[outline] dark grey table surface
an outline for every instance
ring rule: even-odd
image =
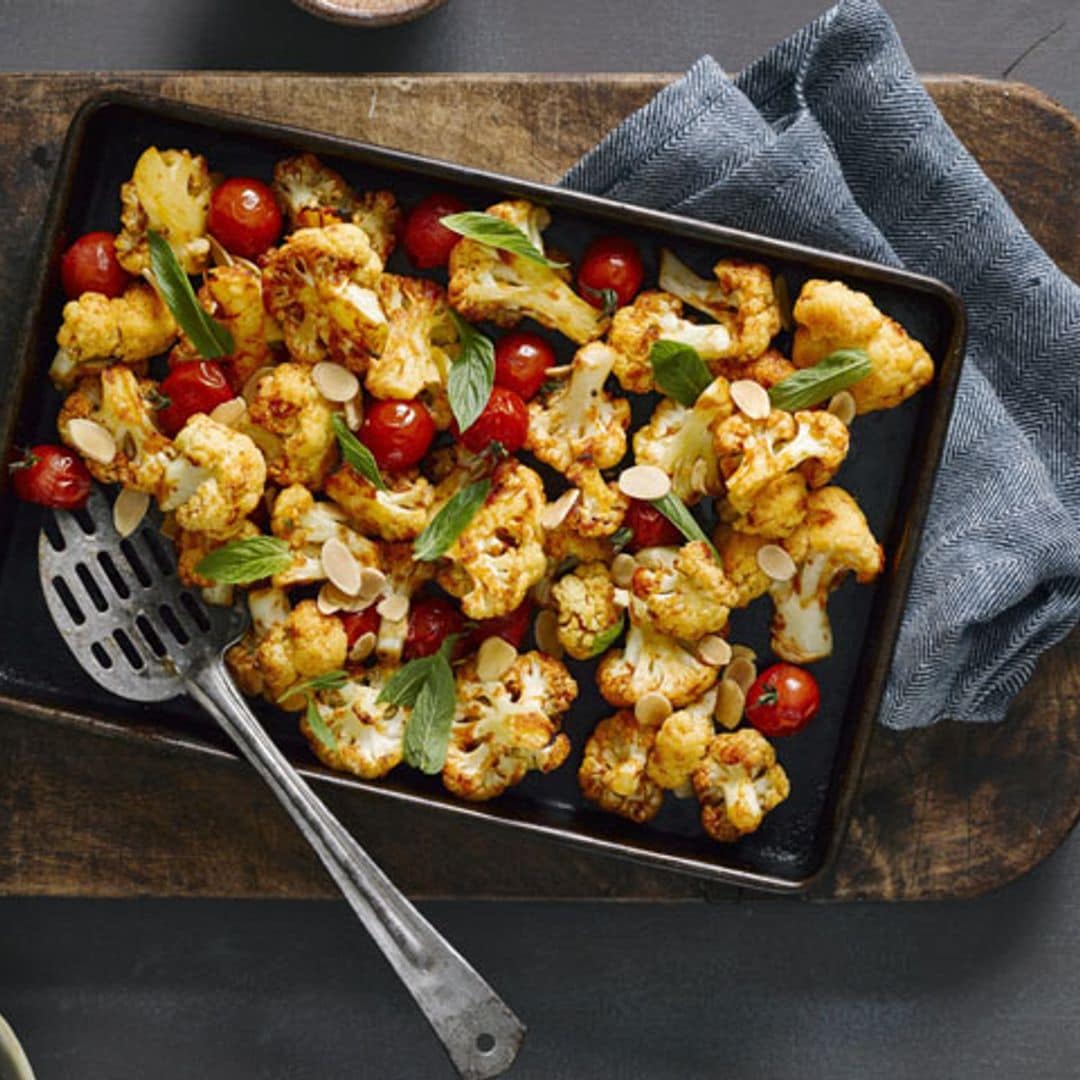
[[[1065,1078],[1080,1073],[1080,845],[1075,838],[1028,878],[979,901],[911,906],[816,906],[768,899],[727,906],[437,903],[426,911],[504,994],[532,1029],[513,1077],[559,1080],[773,1077]],[[343,905],[327,904],[0,900],[0,1010],[20,1033],[41,1080],[152,1080],[359,1077],[383,1080],[434,1080],[452,1075],[422,1021]],[[601,71],[679,69],[707,50],[734,70],[820,10],[822,0],[532,0],[449,0],[445,9],[412,26],[363,34],[320,23],[276,0],[0,0],[0,70],[266,68],[319,71],[446,70]],[[1033,84],[1080,113],[1080,3],[1076,0],[895,0],[890,6],[918,69],[1013,77]]]

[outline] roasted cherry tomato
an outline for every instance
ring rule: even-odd
[[[633,535],[627,546],[631,551],[636,552],[648,547],[673,545],[682,543],[682,535],[670,521],[658,510],[647,501],[632,499],[625,515],[624,525],[630,529]]]
[[[373,606],[358,612],[340,612],[339,617],[347,636],[347,649],[351,650],[356,643],[364,634],[369,633],[377,634],[379,629],[380,617]]]
[[[578,285],[582,296],[596,307],[605,307],[605,292],[609,290],[615,294],[618,306],[629,304],[640,289],[644,278],[644,270],[641,258],[635,246],[624,238],[613,236],[598,239],[587,249],[578,271]]]
[[[218,405],[233,398],[234,394],[222,365],[210,360],[201,360],[177,364],[161,382],[159,388],[160,394],[169,401],[157,411],[158,423],[167,436],[175,437],[183,427],[189,417],[197,413],[209,413]]]
[[[365,412],[358,437],[372,452],[380,469],[392,472],[404,470],[418,464],[424,457],[436,433],[434,421],[425,406],[417,400],[379,400],[371,403]]]
[[[804,728],[817,713],[820,706],[820,691],[815,678],[806,670],[791,664],[779,663],[764,670],[752,685],[746,697],[746,716],[750,723],[767,736],[781,736],[793,734]]]
[[[525,401],[530,400],[538,391],[545,380],[547,369],[556,366],[556,357],[550,344],[537,334],[523,331],[514,331],[503,336],[495,345],[495,384],[515,392]]]
[[[460,633],[464,625],[464,619],[457,607],[444,596],[422,597],[412,604],[409,611],[407,633],[403,654],[406,661],[431,655],[438,651],[444,640],[450,635]]]
[[[12,488],[20,499],[60,510],[74,510],[84,508],[91,489],[92,478],[85,465],[77,455],[65,447],[52,444],[45,444],[32,447],[20,460],[10,464]]]
[[[464,433],[459,432],[455,422],[453,430],[461,442],[473,453],[482,453],[492,442],[498,442],[510,454],[524,447],[528,430],[528,409],[521,397],[513,391],[500,386],[494,386],[487,404],[475,422]]]
[[[208,230],[229,252],[250,259],[262,254],[273,245],[281,234],[283,223],[282,214],[271,188],[260,180],[250,178],[236,177],[225,181],[213,191],[208,220]]]
[[[516,649],[520,648],[531,626],[533,611],[533,606],[529,600],[525,600],[516,609],[502,616],[479,621],[470,634],[467,643],[469,651],[477,649],[484,640],[496,636],[501,637]]]
[[[448,262],[450,251],[460,238],[458,234],[448,229],[439,222],[442,217],[467,210],[466,205],[454,196],[446,193],[437,193],[423,199],[408,214],[403,233],[403,245],[413,265],[424,270],[445,266]]]
[[[97,292],[111,298],[120,296],[131,279],[118,262],[115,251],[115,236],[110,232],[98,231],[85,234],[74,242],[62,255],[60,266],[62,285],[67,297],[74,299],[86,292]]]

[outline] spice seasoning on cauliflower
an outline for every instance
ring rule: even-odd
[[[700,661],[677,641],[651,628],[631,621],[623,649],[610,650],[601,660],[596,675],[598,686],[602,695],[609,704],[619,708],[632,708],[641,697],[650,692],[662,693],[675,707],[680,707],[699,697],[714,685],[718,677],[718,670]]]
[[[659,812],[663,798],[663,789],[647,774],[647,762],[656,737],[656,728],[640,723],[630,709],[624,709],[600,721],[587,742],[578,774],[579,786],[583,795],[602,809],[640,823],[648,822]]]
[[[768,539],[779,539],[790,535],[803,522],[807,507],[807,483],[801,472],[789,472],[776,477],[762,488],[744,514],[738,514],[727,504],[720,504],[721,516],[736,530],[743,533]]]
[[[215,581],[198,572],[198,566],[209,554],[228,543],[260,535],[260,529],[251,521],[243,520],[235,533],[224,537],[212,537],[202,533],[176,529],[173,539],[177,550],[178,575],[184,584],[200,588],[203,599],[209,604],[227,606],[232,604],[234,596],[234,585]]]
[[[388,541],[400,541],[416,539],[427,525],[435,504],[435,490],[427,479],[414,469],[385,476],[386,490],[380,490],[350,466],[344,465],[328,477],[325,487],[326,494],[345,510],[353,524],[362,531]]]
[[[566,520],[568,527],[584,537],[607,537],[617,532],[622,525],[630,503],[628,497],[623,494],[616,483],[605,481],[600,471],[595,466],[576,464],[569,466],[566,475],[568,480],[577,487],[580,494]]]
[[[684,792],[691,781],[692,774],[702,761],[715,731],[714,714],[718,691],[713,688],[697,700],[672,713],[660,725],[648,757],[647,774],[659,787],[679,792]]]
[[[579,565],[555,582],[551,590],[557,616],[557,630],[559,642],[570,656],[579,660],[591,659],[609,647],[621,631],[624,623],[624,609],[615,603],[615,590],[607,563],[596,561]]]

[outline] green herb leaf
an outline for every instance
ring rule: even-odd
[[[654,343],[650,351],[650,362],[652,366],[654,381],[663,392],[685,406],[692,407],[706,387],[713,381],[713,377],[695,349],[690,346],[669,340],[659,340]]]
[[[688,541],[705,541],[719,562],[719,554],[692,514],[679,497],[672,492],[668,493],[660,498],[651,500],[651,504],[663,514],[682,534]]]
[[[569,264],[552,261],[536,248],[526,234],[516,226],[496,216],[486,213],[469,211],[445,216],[439,219],[443,226],[460,235],[488,246],[507,251],[539,264],[556,269],[564,267]]]
[[[355,435],[348,427],[340,412],[332,416],[332,424],[344,461],[380,491],[386,491],[387,487],[372,453]]]
[[[209,553],[196,565],[196,573],[215,582],[223,584],[247,584],[283,571],[291,565],[293,560],[288,544],[283,539],[267,536],[256,536],[229,543]]]
[[[433,664],[433,656],[428,656],[409,661],[399,668],[386,683],[377,698],[377,702],[402,707],[412,708]]]
[[[212,359],[229,356],[235,348],[231,333],[207,313],[198,302],[188,276],[179,263],[172,249],[163,236],[151,229],[148,235],[151,268],[157,288],[176,321],[201,356]]]
[[[417,695],[404,734],[403,755],[406,762],[428,774],[435,774],[441,771],[445,762],[456,703],[456,690],[453,672],[445,654],[441,651],[429,658],[432,662]]]
[[[290,688],[277,699],[279,703],[293,696],[300,694],[308,694],[323,691],[340,689],[348,681],[348,674],[343,670],[337,669],[304,681]]]
[[[611,535],[610,539],[615,553],[620,553],[631,540],[633,537],[633,530],[627,526],[622,526]]]
[[[828,400],[836,393],[853,385],[872,372],[872,365],[868,355],[863,349],[852,348],[836,350],[811,367],[796,372],[773,386],[769,391],[770,401],[774,408],[790,411],[807,408]]]
[[[593,641],[591,650],[589,654],[589,658],[595,657],[606,651],[622,633],[625,625],[625,613],[623,613],[615,624],[596,635]]]
[[[451,314],[457,328],[461,350],[450,366],[447,384],[448,396],[451,409],[461,431],[467,430],[477,419],[487,404],[492,392],[495,366],[493,342],[452,310]]]
[[[339,748],[336,737],[323,719],[314,698],[308,695],[307,704],[305,716],[308,726],[317,739],[330,751],[335,751]]]
[[[438,512],[413,543],[414,556],[421,561],[433,561],[443,555],[466,528],[485,501],[491,488],[491,480],[483,479],[469,484],[453,496]]]
[[[599,302],[605,317],[610,317],[619,307],[617,290],[610,288],[597,289],[579,282],[580,290],[583,296],[591,302]]]

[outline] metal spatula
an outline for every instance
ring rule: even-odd
[[[113,526],[110,505],[100,490],[93,491],[85,513],[55,513],[55,529],[43,529],[39,538],[39,574],[48,608],[66,644],[82,668],[102,687],[126,699],[149,703],[187,694],[212,715],[266,782],[317,853],[341,891],[418,1004],[462,1077],[478,1080],[499,1075],[512,1064],[526,1032],[523,1024],[461,955],[422,916],[329,811],[271,741],[232,682],[222,661],[223,650],[242,635],[248,620],[242,609],[206,606],[179,581],[172,554],[149,517],[131,537],[122,539]]]

